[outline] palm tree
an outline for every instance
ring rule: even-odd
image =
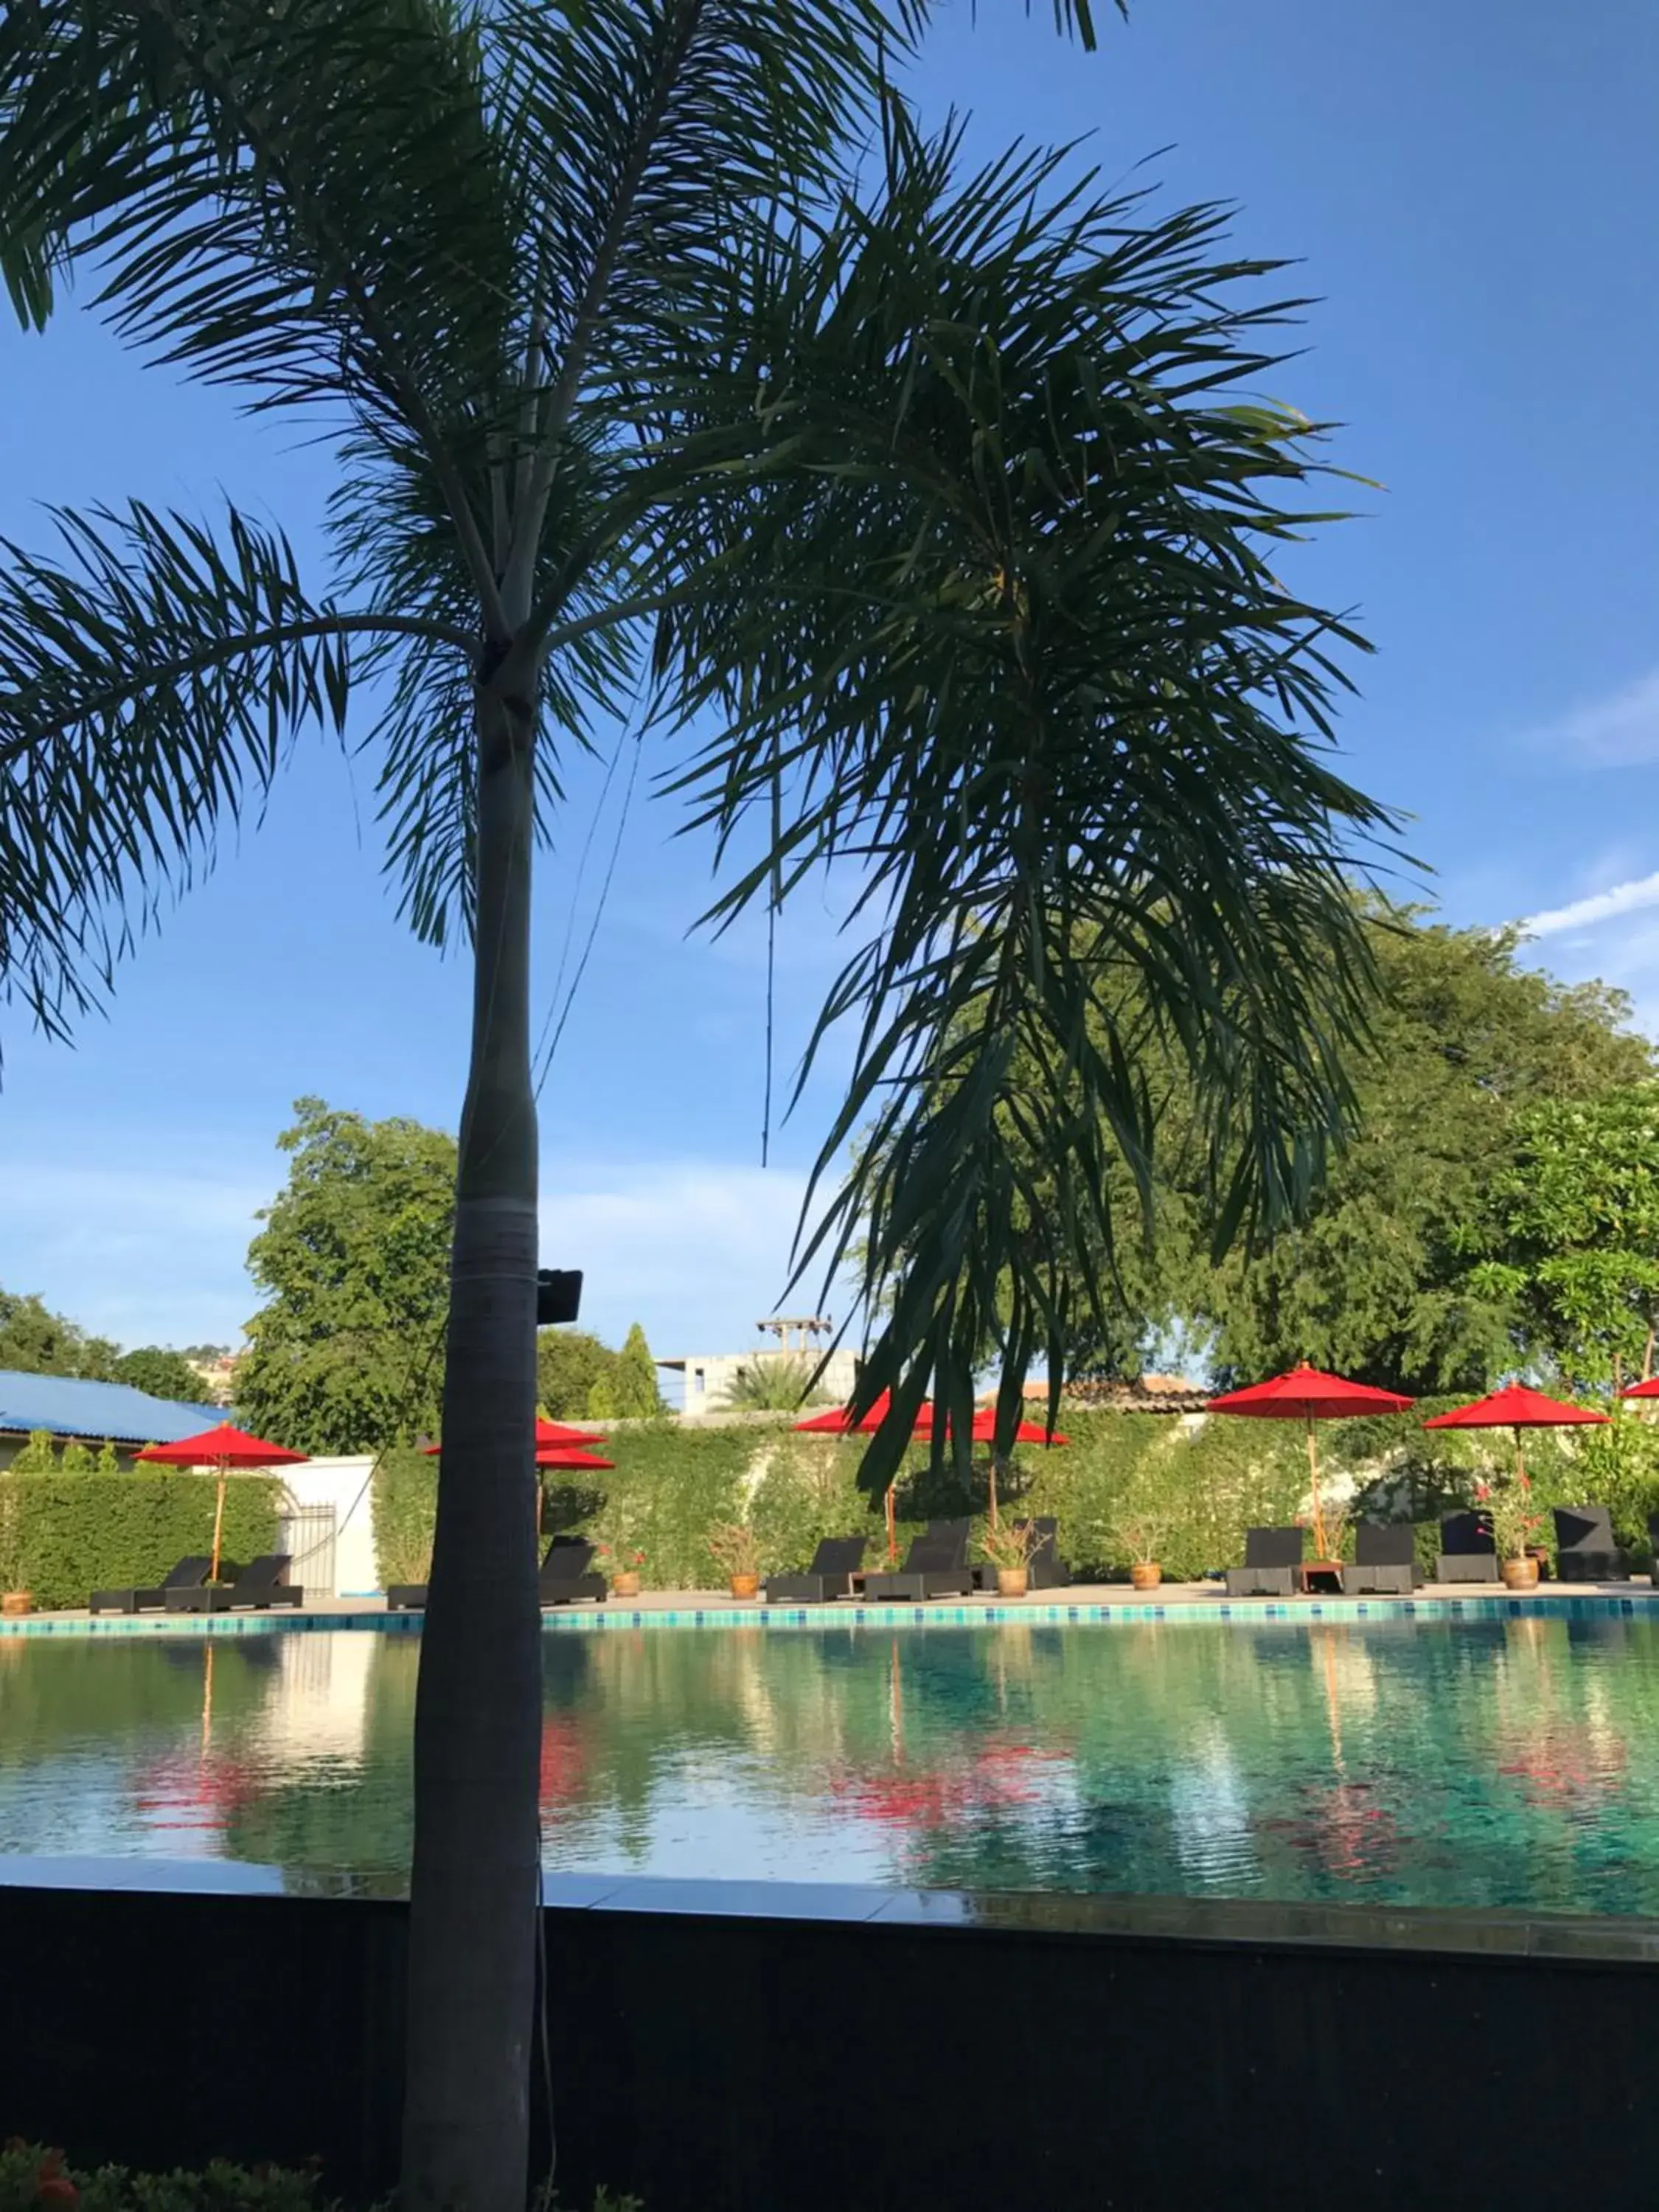
[[[727,1403],[736,1410],[757,1412],[793,1412],[830,1402],[829,1392],[812,1387],[817,1364],[807,1355],[759,1355],[738,1368],[727,1392]]]
[[[278,531],[231,507],[213,521],[137,505],[58,513],[51,551],[10,547],[0,584],[0,977],[57,1034],[106,991],[141,919],[210,860],[216,830],[259,799],[301,732],[339,732],[367,679],[389,854],[416,931],[473,945],[474,1024],[459,1147],[438,1513],[417,1705],[404,2193],[415,2211],[519,2212],[524,2193],[536,1949],[539,1657],[532,1471],[538,1158],[529,1006],[531,855],[557,798],[557,752],[616,701],[647,643],[664,745],[696,716],[703,746],[678,771],[720,846],[757,805],[775,830],[717,911],[788,891],[819,860],[862,867],[869,930],[823,1014],[861,1024],[857,1074],[820,1166],[872,1109],[880,1139],[804,1251],[831,1264],[866,1217],[871,1280],[892,1294],[861,1389],[898,1388],[878,1451],[896,1456],[924,1391],[966,1404],[964,1353],[1008,1279],[1007,1368],[1020,1372],[1053,1318],[1055,1249],[1082,1250],[1104,1127],[1142,1174],[1152,1150],[1136,1033],[1087,1021],[1092,987],[1071,948],[1088,931],[1140,977],[1146,1022],[1215,1101],[1245,1102],[1231,1218],[1288,1203],[1343,1104],[1338,1063],[1364,966],[1339,885],[1346,839],[1381,818],[1319,759],[1337,627],[1273,581],[1261,549],[1295,531],[1310,425],[1230,393],[1272,364],[1272,311],[1233,297],[1258,269],[1217,259],[1212,212],[1154,222],[1034,155],[963,179],[957,133],[921,141],[886,76],[926,17],[922,0],[591,0],[568,16],[539,0],[20,0],[0,17],[0,257],[20,315],[43,321],[64,277],[90,273],[96,304],[130,343],[268,409],[308,410],[340,451],[332,575],[319,590]],[[1007,1133],[1013,1042],[1050,1087],[1037,1167],[1067,1166],[1075,1219],[1032,1224]],[[867,192],[848,180],[878,114],[884,159]],[[1055,20],[1090,32],[1084,0],[1056,0]]]

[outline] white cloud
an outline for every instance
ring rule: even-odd
[[[806,1183],[802,1172],[691,1161],[596,1166],[563,1176],[564,1188],[544,1189],[541,1206],[542,1247],[548,1263],[580,1267],[585,1273],[583,1321],[613,1340],[635,1318],[643,1320],[654,1350],[674,1354],[743,1349],[755,1340],[755,1324],[782,1294],[789,1274],[789,1255]],[[821,1285],[811,1278],[799,1294],[813,1304]]]
[[[135,1170],[104,1161],[18,1163],[0,1164],[0,1286],[40,1294],[50,1307],[123,1344],[237,1340],[258,1300],[243,1267],[255,1213],[273,1194],[268,1172],[250,1179],[233,1163],[194,1175]],[[544,1170],[540,1212],[544,1261],[584,1270],[583,1323],[616,1341],[633,1320],[642,1321],[654,1349],[672,1353],[742,1350],[755,1341],[754,1324],[783,1293],[805,1179],[802,1171],[675,1159],[629,1163],[561,1160]],[[814,1279],[800,1294],[812,1304],[821,1285]]]
[[[1659,760],[1659,670],[1656,670],[1601,700],[1590,702],[1535,732],[1531,742],[1537,749],[1553,751],[1564,749],[1575,752],[1590,765],[1603,767],[1627,766]]]
[[[185,1175],[102,1164],[13,1160],[0,1166],[0,1215],[7,1225],[0,1285],[13,1291],[33,1291],[84,1327],[124,1344],[235,1340],[255,1302],[242,1265],[257,1210],[270,1200],[268,1182],[246,1182],[230,1175]]]
[[[1520,921],[1517,927],[1529,938],[1542,938],[1586,927],[1659,904],[1659,872],[1616,884],[1555,909],[1545,910]]]

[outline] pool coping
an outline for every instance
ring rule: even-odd
[[[1581,1965],[1659,1965],[1659,1917],[1497,1908],[1470,1910],[1118,1893],[978,1892],[823,1882],[805,1883],[548,1872],[542,1878],[543,1905],[551,1911],[627,1912],[834,1924],[858,1923],[1104,1942],[1281,1951],[1354,1950]],[[405,1875],[296,1869],[221,1860],[0,1855],[0,1887],[43,1890],[400,1903],[408,1898]]]
[[[849,1601],[799,1607],[713,1601],[679,1607],[609,1602],[544,1612],[544,1632],[588,1634],[629,1630],[747,1629],[811,1631],[853,1626],[876,1629],[1026,1626],[1108,1626],[1150,1622],[1296,1625],[1413,1620],[1607,1619],[1659,1614],[1659,1589],[1619,1588],[1552,1593],[1441,1595],[1425,1591],[1411,1598],[1334,1596],[1270,1600],[1203,1595],[1163,1601],[992,1600],[865,1605]],[[214,1637],[339,1631],[418,1634],[422,1613],[349,1606],[208,1615],[176,1613],[94,1615],[71,1612],[0,1617],[0,1643],[20,1638],[155,1636]]]

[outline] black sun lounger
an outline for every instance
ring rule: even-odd
[[[604,1575],[590,1571],[595,1547],[585,1539],[566,1535],[552,1539],[539,1572],[539,1602],[544,1608],[586,1598],[604,1603],[609,1589]]]
[[[922,1600],[945,1595],[968,1595],[975,1589],[974,1574],[967,1561],[969,1522],[965,1519],[932,1522],[924,1534],[913,1540],[902,1570],[870,1574],[865,1579],[865,1595],[866,1601]]]
[[[1054,1516],[1035,1516],[1029,1525],[1036,1530],[1036,1540],[1029,1560],[1030,1587],[1032,1590],[1069,1586],[1073,1579],[1070,1565],[1057,1554],[1057,1519]],[[1020,1528],[1028,1524],[1017,1523]]]
[[[1355,1528],[1355,1560],[1342,1569],[1342,1588],[1346,1594],[1370,1592],[1411,1595],[1416,1579],[1415,1531],[1411,1524],[1360,1522]]]
[[[1297,1526],[1249,1528],[1246,1534],[1243,1565],[1226,1570],[1226,1587],[1229,1598],[1250,1595],[1285,1596],[1296,1594],[1304,1546],[1304,1531]]]
[[[88,1603],[90,1613],[112,1612],[131,1614],[147,1609],[165,1609],[169,1589],[198,1588],[205,1582],[211,1565],[210,1555],[189,1555],[180,1559],[157,1586],[110,1589],[93,1592]]]
[[[1589,1583],[1630,1580],[1629,1556],[1618,1544],[1612,1528],[1608,1510],[1600,1505],[1553,1508],[1553,1518],[1558,1549],[1558,1573],[1562,1581]]]
[[[234,1582],[168,1590],[166,1603],[169,1612],[211,1613],[242,1608],[264,1609],[275,1606],[300,1607],[303,1602],[304,1589],[287,1583],[291,1554],[268,1554],[256,1559],[237,1575]]]
[[[769,1577],[764,1586],[764,1601],[769,1604],[827,1602],[852,1595],[852,1578],[861,1565],[867,1540],[863,1535],[826,1538],[819,1543],[809,1568],[804,1571]]]
[[[1441,1522],[1441,1549],[1437,1559],[1436,1579],[1440,1582],[1497,1582],[1499,1578],[1490,1515],[1472,1509],[1443,1516]]]
[[[553,1538],[538,1572],[538,1602],[544,1607],[587,1598],[601,1603],[607,1598],[608,1586],[602,1574],[589,1571],[594,1547],[584,1539],[566,1535]],[[422,1611],[427,1607],[429,1585],[424,1583],[388,1585],[386,1595],[387,1611]]]

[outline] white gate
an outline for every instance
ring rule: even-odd
[[[289,1504],[278,1514],[277,1550],[289,1553],[289,1581],[320,1597],[336,1595],[336,1541],[337,1509],[333,1504]]]

